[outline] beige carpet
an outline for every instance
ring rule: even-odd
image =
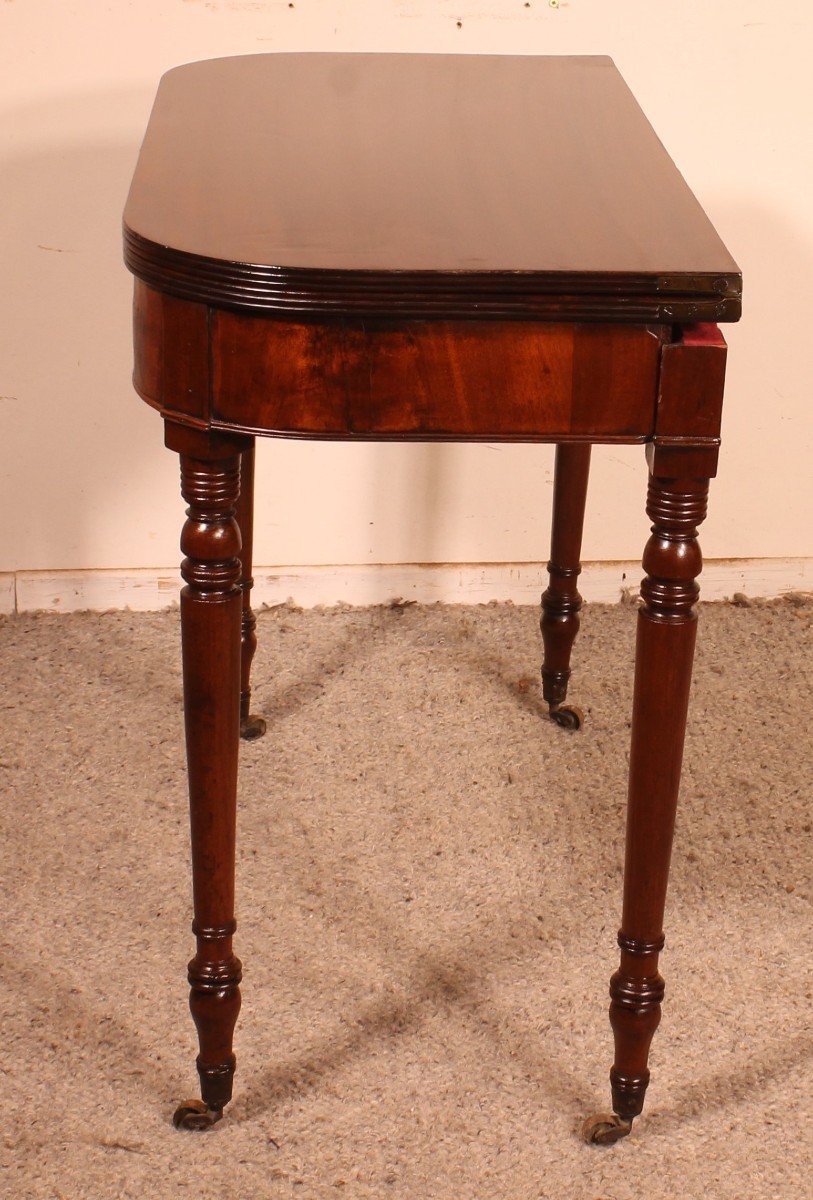
[[[195,1091],[193,1028],[186,1007],[185,966],[191,947],[177,613],[22,617],[0,622],[2,833],[2,1119],[0,1195],[14,1198],[351,1197],[402,1200],[626,1200],[663,1197],[752,1200],[813,1197],[813,939],[811,863],[811,607],[799,598],[774,605],[704,607],[663,961],[667,991],[646,1114],[627,1141],[607,1150],[583,1145],[576,1134],[584,1114],[608,1107],[607,982],[616,960],[634,617],[631,605],[588,608],[577,650],[572,698],[589,712],[585,731],[568,735],[540,717],[537,613],[509,606],[267,612],[260,617],[255,706],[269,718],[269,736],[241,750],[238,952],[246,965],[235,1100],[223,1122],[207,1135],[181,1134],[169,1125],[174,1103]]]

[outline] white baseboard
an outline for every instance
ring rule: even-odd
[[[537,604],[546,579],[545,563],[490,564],[414,564],[333,566],[255,567],[254,607],[278,605],[290,600],[304,608],[345,603],[353,605],[383,604],[397,598],[427,603],[477,604],[492,601]],[[0,613],[40,611],[61,612],[112,610],[155,611],[176,603],[181,582],[176,569],[134,569],[130,570],[40,571],[0,574]],[[813,590],[813,558],[714,560],[706,561],[701,579],[701,595],[704,600],[723,600],[741,592],[752,598],[773,598],[788,592]],[[642,574],[639,562],[586,562],[579,585],[586,602],[617,602],[625,589],[637,590]]]
[[[16,582],[14,573],[4,573],[0,575],[0,615],[7,615],[16,612]]]

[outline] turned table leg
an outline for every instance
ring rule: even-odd
[[[660,1020],[664,983],[658,971],[658,957],[664,943],[663,920],[684,741],[696,630],[697,577],[703,565],[696,532],[706,513],[708,479],[650,477],[647,511],[654,524],[642,561],[646,574],[641,589],[643,603],[638,616],[622,922],[618,938],[621,953],[619,970],[612,976],[610,1015],[615,1044],[615,1060],[610,1074],[614,1114],[595,1116],[584,1124],[586,1140],[606,1145],[630,1132],[633,1118],[641,1113],[649,1080],[648,1057],[651,1042]]]
[[[240,530],[242,547],[241,554],[242,623],[241,654],[240,733],[244,740],[253,740],[262,737],[266,730],[266,722],[262,717],[250,714],[251,687],[250,682],[252,663],[257,646],[256,618],[251,606],[253,541],[254,479],[254,465],[255,449],[253,438],[250,446],[242,452],[240,491],[236,516]]]
[[[182,493],[189,505],[180,545],[186,556],[180,568],[186,585],[181,592],[182,653],[191,828],[194,922],[197,950],[189,965],[190,1008],[198,1033],[200,1051],[197,1060],[202,1100],[185,1101],[174,1114],[175,1125],[187,1129],[205,1129],[219,1119],[231,1096],[235,1061],[231,1043],[240,1005],[241,964],[233,953],[236,804],[239,728],[241,616],[240,537],[235,515],[240,483],[240,441],[167,424],[167,446],[180,452]]]
[[[583,525],[592,445],[583,442],[557,445],[555,465],[551,546],[551,555],[548,563],[549,585],[542,597],[542,613],[540,623],[544,646],[544,660],[542,668],[543,696],[549,707],[551,719],[564,728],[579,729],[583,723],[583,714],[578,708],[564,705],[569,681],[571,652],[580,624],[579,613],[583,602],[576,586],[581,569],[580,560]]]

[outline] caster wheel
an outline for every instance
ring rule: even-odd
[[[603,1145],[611,1145],[630,1134],[632,1126],[632,1119],[627,1120],[613,1113],[601,1113],[587,1119],[582,1126],[582,1137],[588,1144]]]
[[[251,715],[241,721],[240,731],[240,735],[242,739],[250,741],[258,739],[264,735],[267,727],[266,722],[262,717]]]
[[[574,706],[561,706],[551,709],[549,715],[551,720],[561,727],[568,730],[573,731],[579,730],[583,726],[585,718],[582,710]]]
[[[181,1103],[173,1115],[173,1124],[176,1128],[191,1131],[205,1131],[219,1121],[223,1115],[221,1109],[210,1109],[202,1100],[190,1099]]]

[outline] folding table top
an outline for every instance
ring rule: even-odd
[[[740,271],[652,129],[610,58],[602,57],[295,53],[222,58],[177,67],[162,78],[125,209],[125,262],[134,273],[158,290],[222,307],[272,313],[396,317],[512,317],[528,319],[656,322],[737,320],[740,314]]]

